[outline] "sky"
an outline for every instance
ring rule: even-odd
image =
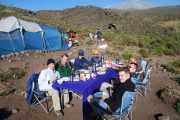
[[[67,8],[71,8],[77,6],[84,6],[91,5],[103,8],[107,8],[113,5],[120,4],[126,2],[134,2],[138,1],[139,2],[143,2],[145,1],[151,4],[158,6],[167,6],[176,5],[180,5],[180,0],[0,0],[0,4],[8,6],[11,6],[26,9],[34,11],[43,10],[62,10]]]

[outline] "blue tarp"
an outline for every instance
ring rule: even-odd
[[[51,26],[41,26],[42,31],[43,29],[46,46],[46,49],[49,50],[62,50],[69,49],[68,45],[67,44],[64,40],[61,34],[58,30]]]

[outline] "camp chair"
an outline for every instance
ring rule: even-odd
[[[69,62],[70,66],[73,68],[75,61],[75,59],[71,59]]]
[[[144,74],[146,74],[148,69],[152,67],[151,66],[150,63],[142,59],[140,61],[140,66],[142,67]]]
[[[112,119],[120,118],[120,119],[122,118],[126,120],[128,120],[132,119],[132,109],[133,105],[132,100],[135,94],[136,93],[132,92],[126,91],[123,96],[122,99],[122,103],[120,107],[114,112],[112,112],[108,109],[105,109],[101,107],[98,103],[94,102],[92,104],[93,108],[98,114],[98,116],[96,120],[98,120],[100,117],[106,120],[107,120],[107,117],[111,117],[110,118],[109,120],[114,120]]]
[[[32,81],[31,91],[32,95],[32,103],[31,105],[35,106],[41,104],[39,105],[43,108],[46,113],[50,112],[53,108],[52,106],[49,110],[48,101],[51,100],[51,96],[47,96],[47,91],[40,91],[39,89],[38,80],[39,74],[31,74],[33,75],[29,78],[33,78]],[[47,107],[45,109],[45,105],[44,107],[43,102],[46,102]]]
[[[137,81],[136,86],[138,90],[138,93],[142,96],[146,96],[148,89],[149,91],[150,85],[150,76],[151,68],[149,68],[146,73],[145,76],[145,77],[142,82],[138,82]]]

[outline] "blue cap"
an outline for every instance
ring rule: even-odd
[[[78,55],[84,56],[84,51],[83,50],[79,50]]]

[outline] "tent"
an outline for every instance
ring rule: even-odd
[[[51,26],[41,26],[41,27],[44,32],[44,37],[46,45],[46,49],[51,51],[52,50],[62,50],[69,49],[68,45],[67,44],[64,40],[62,35],[61,34],[58,30]]]
[[[24,50],[24,42],[22,37],[21,34],[20,30],[21,28],[18,21],[15,17],[8,17],[8,18],[1,20],[0,21],[0,55],[7,54],[14,52],[18,52]]]
[[[36,23],[31,22],[27,22],[16,18],[17,17],[11,16],[4,19],[0,20],[0,55],[8,54],[10,53],[19,52],[25,50],[61,50],[68,49],[68,46],[62,38],[61,35],[58,30],[53,27],[49,26],[41,26]]]

